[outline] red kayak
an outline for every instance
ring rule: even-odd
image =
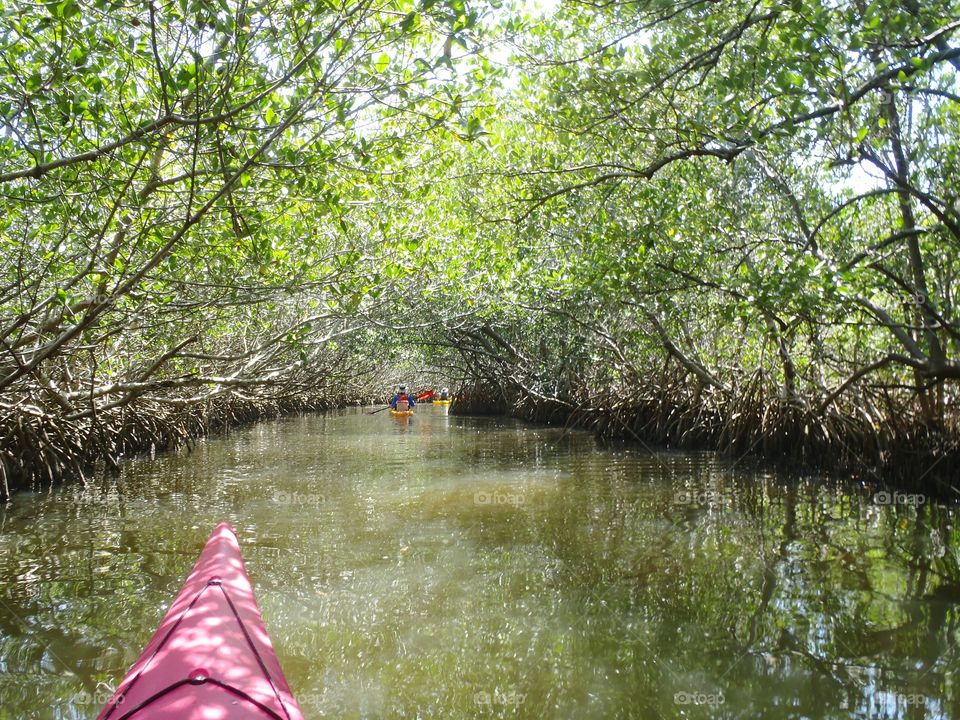
[[[230,525],[222,523],[214,530],[186,582],[169,609],[156,632],[100,714],[97,720],[259,720],[266,717],[275,720],[303,720],[302,714],[289,688],[266,630],[241,555],[236,535]]]

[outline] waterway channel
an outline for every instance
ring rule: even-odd
[[[443,408],[424,405],[410,420],[355,409],[267,421],[199,442],[194,449],[126,462],[119,476],[96,477],[38,492],[22,492],[0,514],[0,718],[92,720],[152,633],[216,523],[225,519],[235,526],[266,623],[291,686],[307,718],[517,718],[571,720],[630,718],[960,718],[960,581],[957,511],[926,498],[770,471],[706,454],[655,452],[638,445],[601,446],[587,433],[532,427],[512,420],[453,417]]]

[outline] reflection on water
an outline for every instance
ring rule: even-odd
[[[193,453],[129,462],[121,476],[18,497],[0,516],[0,718],[93,718],[153,631],[216,522],[226,519],[236,527],[265,618],[291,684],[308,718],[941,718],[959,717],[960,574],[955,510],[903,495],[871,496],[804,479],[759,473],[701,454],[656,454],[626,447],[598,448],[589,436],[498,420],[449,417],[443,409],[424,406],[410,420],[351,411],[273,421],[199,444]]]

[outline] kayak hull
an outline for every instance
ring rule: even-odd
[[[222,523],[212,533],[188,578],[161,622],[158,629],[100,714],[98,720],[256,720],[266,718],[285,720],[303,720],[302,714],[284,676],[266,629],[244,565],[235,533],[228,524]]]
[[[409,417],[414,414],[414,410],[399,410],[391,409],[390,414],[395,417]]]
[[[432,401],[434,405],[450,405],[452,402],[452,400],[440,400],[436,399]]]

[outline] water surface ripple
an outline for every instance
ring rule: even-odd
[[[960,718],[957,510],[910,496],[852,491],[814,478],[765,473],[704,454],[653,453],[627,446],[599,447],[588,434],[525,426],[514,421],[450,417],[444,409],[424,405],[410,421],[354,410],[276,420],[199,443],[193,452],[128,462],[119,477],[94,479],[41,493],[20,493],[0,515],[0,718],[91,720],[154,630],[214,525],[224,519],[235,525],[270,633],[306,718],[552,718],[570,720],[625,718]]]

